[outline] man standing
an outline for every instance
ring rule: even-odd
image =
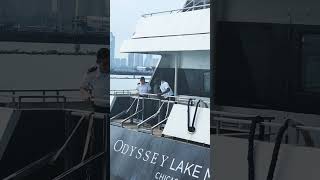
[[[106,151],[104,143],[90,143],[94,140],[96,142],[105,142],[107,138],[104,132],[109,131],[105,120],[108,120],[108,113],[110,112],[109,97],[109,60],[109,50],[106,48],[102,48],[98,50],[96,57],[97,57],[95,65],[88,69],[81,83],[80,88],[80,93],[83,98],[88,100],[93,103],[94,111],[98,113],[102,113],[106,115],[104,119],[94,118],[93,114],[89,115],[88,127],[86,137],[84,148],[82,156],[82,162],[88,157],[94,155],[96,151]],[[87,172],[88,177],[94,176],[98,174],[103,174],[103,169],[102,171],[94,169],[92,165],[88,165]],[[104,129],[107,128],[107,130]]]
[[[106,48],[101,48],[97,53],[97,58],[96,63],[97,64],[88,69],[88,70],[84,77],[80,87],[81,96],[85,99],[87,99],[91,101],[93,98],[93,105],[95,112],[105,113],[108,112],[109,106],[109,54],[109,50]]]
[[[145,96],[145,94],[149,93],[151,89],[150,85],[148,84],[150,83],[145,82],[145,78],[143,77],[140,78],[140,83],[138,83],[138,85],[136,89],[138,92],[140,97],[141,96]]]
[[[172,96],[174,95],[172,90],[168,83],[162,79],[164,79],[165,78],[161,78],[160,89],[161,93],[158,93],[158,97],[159,96],[163,95],[164,97],[165,98],[169,98],[167,97]]]

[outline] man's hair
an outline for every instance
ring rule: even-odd
[[[109,49],[105,48],[100,48],[102,49],[99,49],[96,56],[97,56],[97,63],[100,63],[102,59],[106,59],[105,58],[109,59]]]
[[[142,77],[140,79],[141,82],[142,80],[145,81],[145,79],[146,78]]]

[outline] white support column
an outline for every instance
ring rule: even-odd
[[[176,96],[179,94],[177,93],[178,87],[178,70],[180,55],[178,54],[176,54],[174,58],[175,58],[175,70],[174,85],[174,95]]]
[[[79,0],[76,0],[75,3],[75,17],[79,16]]]

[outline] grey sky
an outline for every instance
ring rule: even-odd
[[[135,26],[138,20],[141,16],[143,14],[154,12],[164,11],[169,10],[181,8],[186,0],[110,0],[111,6],[110,5],[111,32],[115,35],[116,39],[115,57],[127,57],[127,55],[119,53],[119,49],[121,45],[122,41],[130,38],[135,29]]]

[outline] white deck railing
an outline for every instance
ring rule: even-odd
[[[141,16],[145,18],[148,17],[161,14],[169,14],[176,13],[185,12],[197,10],[210,8],[210,4],[206,4],[204,5],[200,5],[189,7],[182,8],[170,10],[157,12],[144,14]]]

